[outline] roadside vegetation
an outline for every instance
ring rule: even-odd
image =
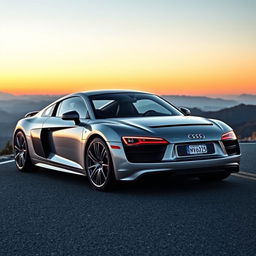
[[[9,155],[13,153],[13,149],[11,144],[10,141],[8,141],[5,146],[0,152],[0,156],[5,155]]]

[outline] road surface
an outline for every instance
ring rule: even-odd
[[[247,146],[242,146],[244,156],[242,160],[242,171],[246,173],[233,176],[222,182],[209,184],[196,180],[166,179],[142,180],[138,182],[122,184],[116,191],[109,193],[96,192],[91,189],[86,178],[78,176],[59,173],[43,169],[33,173],[19,173],[15,168],[13,162],[0,163],[0,255],[8,256],[51,255],[154,255],[237,255],[256,256],[256,174],[256,167],[255,160],[256,144]]]

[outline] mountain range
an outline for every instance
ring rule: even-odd
[[[242,94],[244,95],[232,96],[226,96],[226,98],[215,98],[200,96],[162,95],[162,97],[176,106],[182,106],[190,108],[193,115],[195,115],[222,120],[232,126],[240,137],[242,138],[250,136],[252,132],[256,131],[256,95],[252,95]],[[25,95],[17,96],[10,94],[0,92],[0,115],[1,119],[0,124],[0,150],[11,137],[12,132],[18,119],[22,118],[27,112],[39,110],[48,105],[48,104],[61,97],[63,95]]]
[[[245,104],[256,105],[256,95],[242,94],[240,95],[235,95],[221,96],[224,98],[217,98],[202,96],[197,96],[175,95],[163,95],[162,97],[173,104],[177,106],[185,106],[189,108],[197,108],[202,110],[203,111],[217,111],[225,108],[229,108],[240,104]]]
[[[177,95],[163,95],[161,96],[176,106],[185,106],[191,108],[198,108],[204,111],[216,111],[222,109],[232,107],[241,104],[245,104],[256,105],[256,95],[250,94],[243,94],[239,95],[225,95],[218,97],[197,96]],[[39,109],[43,106],[63,96],[64,95],[22,95],[16,96],[8,93],[0,92],[0,109],[4,109],[7,111],[13,111],[16,105],[22,105],[21,111],[27,109],[29,112],[33,106]],[[14,107],[13,101],[15,101],[15,105]],[[34,105],[36,103],[39,105]]]
[[[206,112],[201,110],[197,108],[194,108],[190,109],[192,115],[204,117],[208,118],[217,119],[223,121],[232,127],[240,138],[246,138],[251,136],[253,132],[256,132],[256,106],[254,105],[249,105],[241,104],[230,108],[226,108],[218,111],[210,111]]]

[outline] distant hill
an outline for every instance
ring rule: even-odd
[[[35,101],[33,100],[14,99],[12,100],[1,100],[0,103],[0,110],[2,110],[9,113],[20,114],[24,114],[31,111],[36,111],[41,109],[48,105],[50,103],[54,101],[53,99],[44,99]]]
[[[0,91],[0,101],[13,100],[17,100],[34,101],[39,101],[50,100],[54,100],[63,96],[64,95],[17,95],[17,96],[15,95],[3,92]]]
[[[11,94],[5,93],[0,91],[0,100],[11,100],[15,98],[15,96]]]
[[[0,115],[1,119],[0,124],[0,149],[3,148],[7,141],[11,138],[13,130],[18,120],[24,116],[27,112],[39,110],[43,108],[52,102],[61,97],[61,95],[31,95],[17,96],[0,92]]]
[[[0,92],[0,110],[2,110],[11,113],[16,113],[14,114],[20,113],[24,114],[27,112],[39,110],[46,106],[50,103],[61,97],[61,95],[25,95],[17,96]]]
[[[234,99],[241,103],[248,104],[256,105],[256,95],[248,94],[241,94],[241,95],[234,97]]]
[[[201,96],[194,96],[172,95],[163,95],[162,97],[164,98],[173,104],[177,106],[184,106],[190,108],[198,108],[204,111],[217,111],[221,109],[228,108],[238,105],[242,104],[251,105],[256,105],[256,95],[250,94],[242,94],[240,95],[224,95],[218,98],[209,97]]]
[[[242,138],[250,136],[253,131],[256,131],[256,95],[250,95],[244,94],[237,96],[228,96],[228,99],[204,97],[198,96],[190,96],[168,95],[163,96],[166,100],[177,106],[182,106],[190,108],[193,115],[195,115],[222,120],[232,126],[241,137]],[[24,95],[16,96],[8,93],[0,92],[0,114],[1,118],[0,125],[0,150],[11,137],[13,129],[18,119],[24,116],[27,112],[39,110],[46,106],[50,103],[63,96],[61,95]],[[252,102],[252,105],[239,104],[243,101],[248,102]]]
[[[242,139],[243,138],[250,136],[252,132],[256,131],[256,106],[254,105],[250,105],[240,104],[240,105],[233,107],[216,111],[210,111],[206,112],[202,111],[199,109],[195,108],[191,109],[191,111],[192,115],[221,120],[230,125]]]
[[[246,94],[239,95],[227,95],[224,97],[215,98],[203,96],[197,96],[175,95],[162,95],[166,100],[177,106],[184,106],[190,108],[198,108],[204,111],[217,111],[221,109],[228,108],[241,104],[245,104],[256,105],[256,95]],[[13,111],[14,108],[19,109],[19,105],[23,111],[30,111],[39,109],[51,102],[63,96],[64,95],[22,95],[16,96],[8,93],[0,92],[0,109],[8,111]],[[34,103],[38,103],[36,104],[34,108]]]
[[[224,108],[228,108],[239,104],[239,102],[238,101],[229,99],[213,98],[201,96],[190,96],[170,95],[163,95],[162,97],[171,103],[176,106],[182,106],[190,108],[198,108],[204,111],[216,111]]]

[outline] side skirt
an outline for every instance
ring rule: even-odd
[[[36,163],[38,164],[34,164],[38,167],[49,169],[56,171],[67,173],[74,174],[82,176],[86,176],[85,174],[73,171],[63,168],[50,165],[42,163]]]

